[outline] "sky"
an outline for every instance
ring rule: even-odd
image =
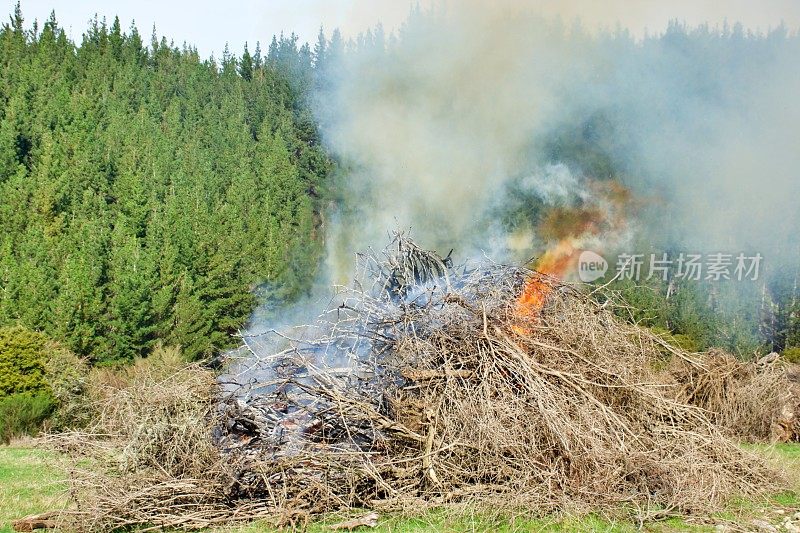
[[[78,42],[89,21],[96,14],[110,22],[116,14],[127,29],[134,20],[141,34],[149,36],[155,23],[159,36],[164,35],[179,45],[185,42],[196,46],[203,57],[213,53],[218,57],[228,42],[232,51],[238,54],[246,41],[253,49],[255,40],[267,44],[272,36],[281,32],[298,34],[302,41],[314,41],[321,25],[329,32],[339,27],[345,36],[353,36],[379,22],[389,30],[397,28],[413,5],[411,0],[230,0],[140,0],[132,1],[110,0],[21,0],[23,14],[28,24],[37,18],[41,23],[54,9],[61,26]],[[549,17],[558,16],[567,22],[579,18],[586,27],[613,27],[618,24],[629,29],[637,35],[662,31],[669,20],[675,18],[692,25],[707,22],[714,24],[741,22],[748,28],[764,31],[783,22],[792,29],[800,28],[800,0],[496,0],[492,3],[506,3],[511,9],[534,9]],[[466,4],[458,0],[419,0],[412,2],[424,8],[444,4],[447,9],[462,9]],[[12,12],[15,1],[5,0],[7,14]]]

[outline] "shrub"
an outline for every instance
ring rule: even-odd
[[[30,392],[16,393],[0,398],[0,443],[7,444],[12,438],[27,435],[33,435],[42,429],[44,423],[56,407],[56,400],[47,392],[39,392],[34,393]]]
[[[107,365],[93,368],[89,374],[86,385],[86,395],[94,402],[98,404],[104,404],[109,401],[109,397],[132,386],[143,379],[167,379],[186,367],[188,364],[179,347],[165,347],[159,343],[147,358],[136,358],[132,364],[125,364]]]
[[[50,391],[58,405],[49,424],[56,430],[85,426],[89,421],[91,414],[88,397],[86,393],[89,371],[89,366],[86,362],[64,347],[54,342],[49,342],[46,346],[45,379]]]
[[[169,346],[163,346],[159,342],[148,357],[144,358],[137,358],[134,364],[130,369],[131,374],[141,373],[145,373],[166,378],[173,375],[180,370],[187,366],[188,361],[179,347]]]
[[[781,353],[781,357],[787,362],[796,364],[800,364],[800,347],[791,347],[786,349]]]
[[[700,352],[700,343],[690,335],[678,333],[679,334],[673,334],[668,341],[673,345],[685,351],[692,352]]]
[[[85,423],[88,413],[85,404],[84,390],[88,369],[86,363],[62,346],[50,340],[43,334],[18,326],[0,328],[0,399],[9,399],[5,404],[12,416],[19,413],[21,426],[38,430],[42,424],[32,424],[43,411],[53,415],[51,425],[59,429]],[[50,405],[48,409],[38,409],[46,404]]]
[[[46,336],[19,326],[0,328],[0,397],[20,393],[46,391],[48,386],[45,376],[45,350],[48,340]]]
[[[672,346],[688,352],[699,352],[701,347],[699,342],[693,337],[687,334],[679,333],[673,333],[665,328],[657,327],[651,327],[651,331]]]

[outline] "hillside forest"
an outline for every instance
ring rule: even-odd
[[[54,16],[42,23],[28,24],[18,6],[0,32],[0,327],[36,331],[94,365],[122,363],[146,356],[158,345],[179,346],[189,360],[208,360],[238,343],[234,334],[243,328],[259,304],[293,301],[310,291],[325,255],[325,221],[330,212],[358,201],[342,193],[349,166],[328,150],[314,105],[325,92],[338,57],[366,48],[391,50],[393,38],[371,32],[347,43],[336,31],[310,45],[285,34],[218,57],[202,58],[190,44],[178,45],[159,35],[143,36],[136,27],[121,28],[119,21],[92,20],[78,43],[69,39]],[[745,289],[726,289],[704,282],[617,284],[621,292],[637,310],[635,319],[693,350],[719,346],[746,358],[769,350],[800,352],[796,269],[776,269]],[[607,136],[620,131],[622,118],[607,114],[571,118],[547,139],[546,154],[598,179],[624,179],[625,171],[607,148]],[[735,30],[716,36],[678,26],[651,40],[663,47],[701,47],[714,51],[734,42],[745,49],[759,50],[769,43],[791,41],[790,35],[743,35]],[[504,215],[510,227],[538,209],[534,201]],[[637,241],[645,251],[667,248],[665,240],[647,238],[647,224]],[[636,46],[626,36],[606,36],[620,48]]]

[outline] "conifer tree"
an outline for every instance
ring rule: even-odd
[[[279,282],[279,276],[299,286],[286,288],[292,292],[309,283],[316,264],[291,262],[297,248],[319,250],[315,230],[304,222],[320,204],[308,192],[310,182],[321,183],[329,166],[305,163],[325,157],[314,129],[303,124],[307,99],[291,76],[309,77],[294,41],[281,43],[281,62],[276,40],[272,60],[265,62],[258,45],[252,58],[247,47],[238,59],[226,49],[220,69],[213,60],[202,60],[192,47],[177,48],[154,30],[148,47],[133,24],[125,33],[115,17],[109,28],[103,20],[93,19],[79,44],[71,43],[53,15],[37,31],[26,31],[19,6],[0,30],[0,250],[0,325],[20,324],[43,332],[96,362],[127,360],[147,353],[156,340],[183,345],[188,357],[207,357],[236,343],[231,334],[246,323],[256,304],[252,290],[266,282]],[[268,166],[261,138],[272,139],[279,122],[283,141],[271,145]]]

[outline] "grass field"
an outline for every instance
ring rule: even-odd
[[[66,485],[61,481],[66,475],[58,465],[58,459],[55,454],[23,445],[16,446],[0,446],[0,533],[11,532],[10,521],[31,514],[53,509],[62,504]]]
[[[11,532],[10,521],[27,515],[55,509],[64,504],[65,473],[56,454],[34,448],[28,444],[23,443],[10,446],[0,446],[0,533]],[[430,512],[418,517],[383,516],[377,528],[368,531],[403,533],[430,531],[486,531],[511,532],[524,531],[547,532],[591,532],[624,533],[637,531],[636,523],[607,519],[592,515],[576,518],[566,517],[547,519],[516,518],[492,519],[478,515]],[[787,472],[794,490],[774,495],[770,500],[761,502],[747,501],[735,502],[708,519],[693,521],[675,518],[656,523],[645,525],[644,530],[664,533],[681,531],[714,532],[717,524],[742,524],[744,530],[757,530],[752,521],[757,520],[774,524],[780,532],[780,523],[783,518],[800,511],[800,444],[783,444],[774,446],[749,445],[745,447],[764,455]],[[268,524],[252,524],[247,526],[215,529],[213,533],[250,533],[275,531]],[[326,520],[309,525],[308,532],[331,531],[329,526],[343,517],[330,517]]]

